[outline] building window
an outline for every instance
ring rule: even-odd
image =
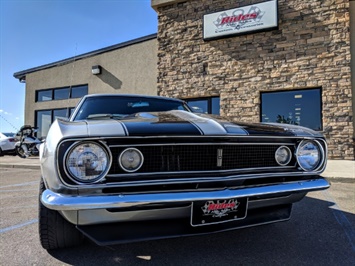
[[[210,97],[208,98],[201,98],[189,99],[185,99],[185,100],[188,104],[192,110],[193,112],[200,113],[205,113],[219,115],[220,113],[220,97]]]
[[[36,94],[37,98],[36,101],[41,101],[39,102],[46,101],[51,101],[53,99],[52,94],[52,90],[40,90],[42,91],[37,91],[37,96]]]
[[[70,93],[70,88],[62,88],[60,89],[54,89],[54,100],[58,100],[69,99]]]
[[[88,86],[86,85],[81,85],[83,86],[78,86],[72,87],[71,94],[71,98],[80,98],[88,94]]]
[[[62,100],[72,98],[80,98],[88,94],[88,85],[80,85],[78,86],[66,87],[62,88],[50,89],[36,91],[36,102],[50,101],[53,100]]]
[[[292,124],[307,127],[317,131],[322,130],[322,120],[321,97],[322,93],[320,88],[315,89],[299,90],[277,92],[269,92],[261,93],[261,122],[271,122]]]
[[[64,108],[66,109],[59,109],[53,110],[53,119],[52,119],[53,121],[58,118],[69,118],[70,114],[69,115],[70,109]]]
[[[52,115],[50,110],[44,110],[42,111],[37,111],[36,114],[36,120],[35,127],[39,128],[38,129],[37,133],[37,137],[40,138],[44,137],[44,132],[46,135],[52,122],[51,115]]]
[[[38,128],[37,135],[38,138],[44,138],[47,134],[51,124],[58,118],[69,118],[74,109],[74,107],[70,107],[72,108],[53,109],[49,110],[44,110],[36,111],[35,118],[36,116],[35,127],[37,127]]]

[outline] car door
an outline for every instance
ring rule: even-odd
[[[0,147],[3,151],[8,150],[14,149],[13,145],[14,144],[10,143],[9,138],[4,135],[1,132],[0,135]]]

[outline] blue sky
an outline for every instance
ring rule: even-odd
[[[25,0],[0,0],[0,132],[14,132],[24,124],[25,85],[13,77],[13,73],[39,66],[130,40],[157,32],[157,14],[151,7],[151,0]]]

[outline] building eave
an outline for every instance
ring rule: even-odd
[[[179,4],[177,3],[186,2],[190,0],[151,0],[151,7],[157,12],[158,12],[158,8],[174,4]]]

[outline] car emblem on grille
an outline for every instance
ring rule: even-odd
[[[222,167],[223,155],[223,149],[218,149],[217,152],[217,167]]]

